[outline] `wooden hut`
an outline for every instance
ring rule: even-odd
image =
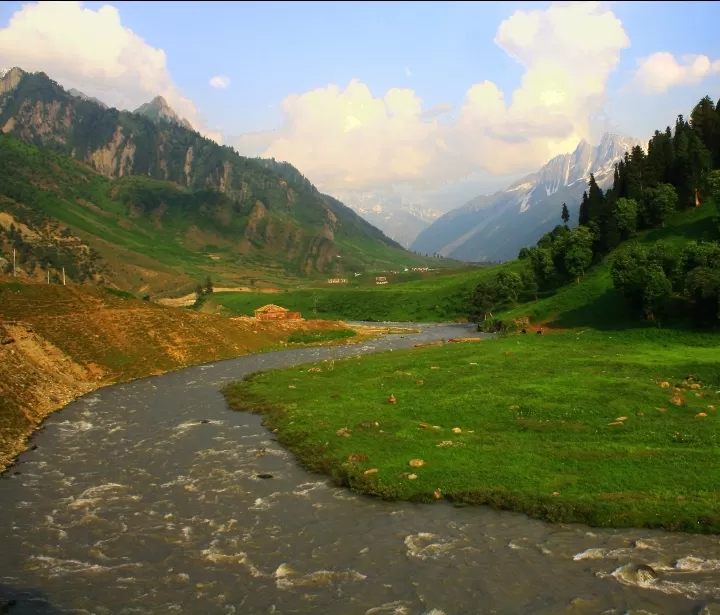
[[[254,311],[256,320],[297,320],[302,318],[300,312],[292,312],[280,306],[272,304],[268,304]]]

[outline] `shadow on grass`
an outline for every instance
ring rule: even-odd
[[[0,615],[69,615],[71,611],[60,608],[52,604],[46,594],[39,590],[34,588],[19,588],[0,583]]]
[[[644,321],[629,311],[624,300],[613,288],[609,288],[596,298],[575,308],[564,312],[551,322],[551,326],[561,328],[570,328],[589,327],[599,330],[636,329],[653,328],[657,326],[651,322]]]

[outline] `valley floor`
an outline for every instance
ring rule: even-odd
[[[643,526],[695,532],[720,532],[718,442],[720,370],[717,361],[718,342],[714,335],[648,329],[618,331],[566,331],[543,335],[513,335],[472,344],[451,344],[308,365],[261,374],[225,390],[230,406],[263,412],[268,425],[308,468],[326,473],[358,491],[387,498],[429,502],[447,498],[459,504],[487,504],[558,522],[581,522],[596,526]]]

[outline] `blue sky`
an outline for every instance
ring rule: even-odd
[[[209,130],[250,153],[284,154],[300,167],[312,168],[322,181],[325,174],[311,164],[316,152],[327,152],[328,162],[339,161],[325,182],[336,189],[377,190],[395,183],[427,179],[427,165],[454,167],[460,158],[474,161],[455,174],[447,173],[447,181],[455,181],[468,172],[493,173],[500,181],[556,153],[585,131],[571,108],[566,141],[546,135],[547,144],[528,140],[516,167],[501,165],[469,150],[458,134],[424,133],[404,149],[399,148],[381,165],[398,167],[397,178],[369,168],[353,173],[355,161],[342,155],[350,146],[369,154],[372,141],[335,142],[329,129],[310,154],[291,140],[307,139],[314,131],[297,128],[323,119],[312,115],[306,106],[335,104],[307,98],[302,107],[283,113],[280,103],[291,94],[301,95],[336,84],[342,92],[353,79],[368,87],[370,97],[379,101],[393,88],[410,89],[425,109],[449,102],[458,114],[472,86],[489,80],[503,95],[508,107],[530,66],[511,57],[507,49],[521,39],[519,30],[503,48],[494,41],[502,23],[520,13],[547,12],[552,3],[526,2],[84,2],[82,8],[97,11],[107,3],[118,9],[120,23],[152,48],[164,50],[167,65],[157,92],[171,90],[189,101]],[[720,97],[720,71],[708,70],[702,79],[673,84],[665,90],[646,95],[635,86],[638,61],[659,52],[670,52],[680,63],[686,54],[707,56],[712,63],[720,59],[720,39],[717,35],[720,2],[617,2],[604,4],[601,10],[619,20],[630,46],[615,45],[619,59],[603,79],[602,105],[594,97],[592,118],[605,117],[603,123],[590,122],[596,132],[601,125],[641,139],[672,122],[677,113],[686,113],[703,94]],[[93,93],[98,77],[80,74],[85,61],[74,56],[63,66],[53,57],[47,60],[51,77]],[[19,51],[15,62],[12,47],[2,47],[2,30],[25,3],[4,1],[0,6],[0,63],[29,62]],[[437,151],[407,164],[396,160],[422,150],[418,143],[438,142],[442,151],[453,150],[455,162],[434,163]],[[373,133],[373,119],[353,118],[353,122],[371,134],[393,133],[396,142],[403,139],[403,132],[379,126]],[[512,111],[513,120],[503,117],[504,132],[520,131],[527,122]],[[207,81],[217,74],[229,77],[229,88],[212,88]],[[151,99],[152,84],[121,100]],[[542,54],[552,48],[551,36],[527,52]],[[489,129],[467,121],[455,132]],[[263,132],[257,141],[235,139],[241,134]],[[51,29],[53,19],[43,19],[38,11],[36,22]],[[281,145],[275,131],[290,123]],[[378,150],[389,151],[395,145],[377,141]],[[573,80],[580,73],[573,66],[564,68]],[[46,44],[52,55],[52,44],[63,47],[60,33],[56,42]],[[356,100],[367,99],[367,93],[359,87]],[[410,110],[414,103],[408,99],[398,104]],[[603,55],[590,57],[588,69]],[[485,90],[483,104],[495,95]],[[117,89],[131,87],[118,79]],[[87,63],[95,51],[89,44]],[[35,53],[32,62],[43,63]],[[486,151],[495,145],[483,142]],[[84,35],[80,28],[73,38]]]

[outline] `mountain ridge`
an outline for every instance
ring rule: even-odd
[[[141,105],[132,112],[133,114],[142,115],[156,122],[174,122],[189,130],[195,130],[191,123],[177,114],[162,96],[158,95],[150,101]]]
[[[167,218],[183,229],[177,241],[198,245],[198,231],[187,227],[191,220],[211,216],[214,230],[204,243],[224,246],[241,262],[253,262],[276,266],[298,275],[331,275],[373,267],[391,267],[419,260],[339,201],[323,194],[291,164],[240,156],[232,147],[222,146],[162,115],[165,100],[154,99],[155,118],[102,106],[70,94],[44,73],[28,73],[13,67],[0,80],[0,131],[52,152],[75,159],[110,180],[129,179],[123,203],[128,209],[116,222],[122,225],[136,225],[133,216],[150,220],[160,230]],[[16,196],[39,186],[44,191],[39,200],[54,198],[47,189],[48,179],[39,174],[28,177],[19,168],[12,180]],[[100,209],[117,207],[115,196],[101,193],[97,204],[83,192],[81,199]],[[70,190],[67,177],[76,176],[73,171],[56,180],[60,188]],[[5,149],[10,161],[20,150],[8,142]],[[43,173],[62,162],[47,160]],[[180,209],[169,211],[169,203],[175,202]],[[21,155],[32,162],[34,154],[28,152]]]
[[[641,144],[640,140],[607,132],[598,145],[594,146],[582,139],[573,151],[555,156],[538,170],[516,181],[505,190],[488,195],[479,195],[462,206],[443,215],[418,235],[410,248],[422,253],[437,253],[459,259],[472,261],[509,260],[515,258],[520,248],[532,245],[546,232],[560,222],[560,207],[563,202],[567,204],[572,220],[576,220],[581,197],[590,173],[594,173],[598,184],[604,187],[612,181],[615,163],[635,145]]]

